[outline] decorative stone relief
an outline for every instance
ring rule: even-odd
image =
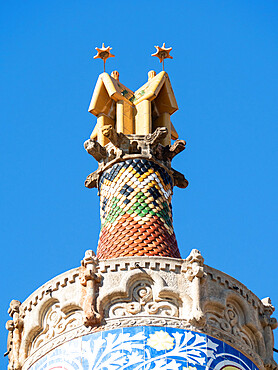
[[[101,316],[97,311],[95,307],[95,303],[97,292],[98,287],[101,280],[101,276],[96,274],[98,260],[92,250],[86,250],[84,259],[81,261],[80,278],[80,283],[85,289],[82,295],[81,300],[81,305],[83,308],[83,313],[84,317],[83,321],[85,326],[93,326],[99,324],[101,320]]]
[[[166,300],[158,299],[154,300],[152,289],[150,286],[145,283],[139,283],[133,290],[131,302],[123,302],[114,304],[110,307],[109,314],[109,318],[120,317],[134,315],[152,315],[163,316],[178,317],[178,307],[174,304]]]
[[[245,326],[245,321],[243,312],[240,308],[238,304],[228,302],[224,310],[221,310],[218,314],[210,312],[207,314],[208,320],[207,318],[208,324],[218,328],[237,338],[237,340],[240,340],[250,347],[253,351],[255,349],[255,345],[254,341],[253,334],[248,332]]]
[[[12,317],[12,320],[7,321],[6,328],[8,331],[7,350],[6,355],[8,355],[9,361],[8,370],[19,370],[22,368],[19,359],[20,349],[22,337],[22,333],[24,324],[20,314],[20,309],[21,303],[17,300],[11,300],[10,306],[8,310],[8,314]]]
[[[67,313],[62,312],[61,308],[59,303],[55,303],[55,304],[51,306],[45,315],[42,326],[43,326],[43,330],[39,333],[33,341],[30,352],[32,353],[44,344],[49,341],[63,333],[69,331],[82,325],[82,310],[75,311],[71,311]]]
[[[185,274],[186,279],[188,279],[191,283],[191,288],[192,308],[191,315],[189,318],[189,322],[193,325],[199,327],[203,327],[205,323],[205,316],[202,310],[201,305],[201,280],[204,276],[204,270],[203,265],[204,259],[199,251],[195,249],[193,249],[190,254],[183,263],[182,270]]]

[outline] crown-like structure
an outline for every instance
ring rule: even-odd
[[[171,167],[172,158],[185,148],[185,141],[179,139],[170,118],[178,108],[168,75],[164,71],[156,75],[154,71],[149,72],[147,83],[135,92],[132,91],[119,82],[118,74],[115,70],[110,77],[106,72],[100,75],[95,88],[89,109],[90,112],[97,116],[97,123],[89,139],[84,144],[85,148],[99,163],[98,169],[87,177],[85,184],[88,188],[97,187],[100,195],[100,205],[101,229],[96,257],[104,259],[127,256],[159,256],[180,258],[179,252],[173,226],[171,201],[174,185],[184,188],[189,184],[183,175]],[[171,139],[176,141],[171,146]]]

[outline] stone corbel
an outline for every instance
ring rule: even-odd
[[[197,327],[203,327],[205,323],[205,316],[202,310],[201,305],[201,281],[204,276],[204,270],[203,265],[204,259],[199,251],[195,249],[193,249],[190,254],[186,259],[182,268],[182,270],[185,274],[185,278],[191,282],[191,288],[192,308],[191,313],[189,318],[189,322],[193,325]]]
[[[98,260],[92,250],[86,250],[84,259],[81,261],[80,276],[80,284],[86,289],[82,295],[81,305],[83,309],[84,320],[84,324],[86,327],[93,326],[97,326],[101,322],[101,318],[100,314],[96,311],[96,296],[98,291],[99,284],[101,280],[101,276],[96,274],[96,269],[98,264]]]
[[[264,298],[262,301],[264,308],[263,314],[261,316],[261,320],[260,320],[263,327],[263,333],[265,344],[266,351],[266,355],[264,360],[265,368],[275,370],[273,369],[278,369],[277,363],[274,361],[273,356],[274,339],[273,334],[273,330],[277,328],[278,324],[276,319],[271,317],[275,309],[274,307],[271,303],[271,299],[268,297]]]
[[[9,360],[8,370],[20,370],[22,367],[19,360],[19,356],[22,336],[23,326],[23,320],[20,316],[20,309],[21,303],[17,300],[11,300],[10,306],[8,310],[8,314],[12,317],[12,320],[7,321],[6,328],[9,332],[8,334],[7,353]]]

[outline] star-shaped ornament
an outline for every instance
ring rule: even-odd
[[[165,47],[165,43],[163,43],[162,47],[156,46],[155,45],[156,51],[157,52],[151,55],[159,58],[161,64],[162,61],[163,63],[163,71],[164,69],[164,59],[171,58],[169,59],[173,59],[173,58],[170,54],[171,49],[172,51],[172,47],[168,48]]]
[[[107,59],[111,57],[115,57],[115,55],[111,54],[110,50],[112,50],[111,46],[105,47],[104,43],[103,43],[101,48],[96,47],[97,53],[94,57],[94,59],[95,59],[99,58],[103,60],[104,64],[104,72],[105,70],[105,64]]]

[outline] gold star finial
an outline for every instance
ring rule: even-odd
[[[95,59],[99,58],[103,60],[104,64],[104,73],[105,71],[105,66],[106,60],[110,57],[115,57],[115,55],[111,54],[109,51],[113,49],[109,46],[107,47],[106,48],[103,42],[102,44],[102,48],[97,48],[99,47],[94,48],[97,50],[97,55],[94,56],[94,60]]]
[[[170,54],[171,49],[172,51],[172,47],[168,48],[165,47],[165,43],[163,43],[162,47],[156,46],[155,47],[157,51],[155,51],[157,52],[151,55],[159,58],[161,64],[162,61],[163,65],[163,72],[164,70],[164,59],[168,59],[167,58],[173,59],[173,58]]]

